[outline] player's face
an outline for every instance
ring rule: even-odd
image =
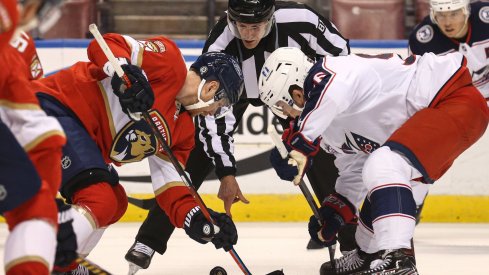
[[[192,110],[188,110],[191,116],[202,115],[206,116],[209,115],[213,116],[217,115],[221,115],[221,112],[224,112],[230,108],[229,100],[225,97],[219,100],[215,101],[208,106]],[[208,81],[203,85],[201,94],[201,98],[205,103],[213,99],[216,100],[215,97],[217,91],[219,87],[219,81]]]
[[[267,27],[267,21],[264,22],[256,23],[249,24],[251,23],[246,23],[236,22],[236,27],[239,33],[242,40],[244,46],[248,49],[252,49],[256,47],[260,41],[264,37]]]
[[[445,36],[452,38],[460,38],[466,35],[467,30],[464,30],[466,23],[466,16],[463,11],[463,8],[458,10],[445,12],[435,12],[435,19],[439,27]]]

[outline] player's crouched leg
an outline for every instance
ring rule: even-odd
[[[128,202],[127,197],[123,188],[120,184],[113,186],[105,182],[101,182],[86,187],[75,192],[72,199],[73,204],[80,206],[88,210],[93,219],[94,224],[96,228],[105,227],[118,221],[124,214],[128,206]]]
[[[35,196],[11,211],[5,213],[5,218],[8,224],[10,232],[5,244],[5,271],[7,275],[14,274],[48,274],[53,265],[56,240],[57,208],[51,190],[46,182],[42,182],[41,188]]]
[[[100,182],[83,187],[73,193],[71,200],[73,203],[71,207],[70,214],[73,219],[72,225],[76,235],[77,247],[77,254],[81,257],[86,257],[96,245],[102,236],[104,231],[107,226],[116,222],[122,217],[126,210],[128,205],[127,197],[123,188],[120,184],[112,185],[106,182]],[[60,263],[55,269],[59,272],[66,272],[74,269],[78,266],[74,261]]]

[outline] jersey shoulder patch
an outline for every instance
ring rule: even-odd
[[[485,23],[489,23],[489,6],[484,6],[486,7],[482,7],[479,11],[479,17],[481,21]]]
[[[433,39],[434,35],[434,30],[432,26],[430,25],[425,25],[418,29],[418,30],[416,33],[416,39],[421,43],[426,43],[430,42]]]

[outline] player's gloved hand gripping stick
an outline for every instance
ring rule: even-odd
[[[321,223],[322,218],[319,212],[319,209],[312,195],[302,179],[301,179],[298,185],[306,199],[313,213],[317,220]],[[289,153],[280,136],[276,131],[273,125],[268,128],[268,133],[272,140],[280,155],[283,159],[287,158]],[[336,270],[334,265],[335,263],[334,259],[335,255],[335,245],[330,245],[332,246],[328,246],[330,260],[333,265],[333,269]]]
[[[213,224],[217,224],[213,220],[207,207],[193,186],[188,176],[183,169],[171,150],[171,149],[152,120],[148,112],[146,111],[141,114],[151,128],[153,133],[156,137],[183,181],[188,188],[206,219]],[[120,65],[100,33],[96,25],[94,24],[90,24],[89,29],[100,46],[106,56],[111,63],[117,75],[124,81],[126,86],[130,87],[130,82]],[[244,274],[251,275],[251,273],[245,265],[235,250],[232,248],[228,251]],[[140,119],[140,114],[132,114],[134,115],[133,119]],[[280,271],[274,271],[269,274],[284,274]]]

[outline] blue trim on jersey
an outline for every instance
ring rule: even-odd
[[[372,221],[375,221],[377,218],[385,216],[408,216],[415,220],[416,204],[412,192],[409,188],[400,186],[386,186],[386,187],[377,189],[370,194],[371,210],[370,214]]]
[[[100,150],[95,142],[88,133],[74,113],[69,110],[52,96],[38,92],[37,96],[41,106],[47,115],[55,117],[61,125],[66,135],[67,141],[63,149],[63,161],[65,164],[62,170],[62,187],[70,181],[81,172],[92,169],[99,169],[108,171],[108,167],[104,159]]]
[[[33,164],[22,147],[9,129],[7,125],[0,121],[0,208],[0,214],[13,209],[30,199],[37,194],[41,186],[41,180]]]
[[[433,184],[436,180],[431,179],[426,171],[424,167],[412,151],[403,145],[399,143],[392,141],[388,141],[382,146],[386,146],[388,147],[393,151],[397,151],[404,155],[411,163],[422,175],[425,183]]]

